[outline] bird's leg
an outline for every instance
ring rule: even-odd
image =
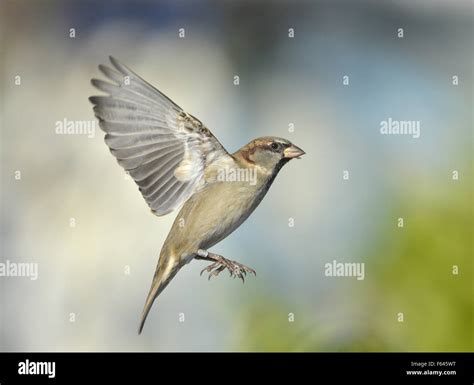
[[[208,280],[213,276],[219,275],[223,270],[228,269],[231,277],[237,277],[244,281],[244,276],[248,273],[252,273],[256,276],[256,272],[252,269],[246,266],[235,261],[230,260],[225,258],[220,255],[209,252],[205,250],[199,249],[194,259],[212,261],[213,263],[201,271],[201,276],[204,271],[209,273]]]

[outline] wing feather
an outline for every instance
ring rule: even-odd
[[[105,133],[105,142],[118,162],[131,176],[137,184],[145,200],[156,215],[164,215],[178,207],[208,183],[205,179],[205,168],[222,159],[231,159],[231,157],[209,130],[197,119],[184,111],[169,98],[115,59],[109,57],[113,68],[100,64],[99,69],[109,81],[91,79],[93,86],[109,95],[89,97],[94,106],[94,112],[99,121],[99,125]]]

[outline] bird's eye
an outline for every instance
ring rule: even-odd
[[[272,142],[270,146],[272,150],[278,150],[279,148],[279,144],[275,142]]]

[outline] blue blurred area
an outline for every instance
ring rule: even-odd
[[[187,3],[182,1],[153,1],[135,2],[123,1],[101,2],[88,1],[80,2],[73,1],[63,4],[62,12],[64,19],[73,22],[84,30],[91,30],[107,22],[119,20],[136,21],[148,28],[158,30],[167,28],[176,20],[188,19],[191,17],[198,18],[203,22],[209,21],[216,18],[216,10],[210,3],[198,2]]]

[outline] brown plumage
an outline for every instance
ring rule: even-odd
[[[254,270],[207,250],[226,237],[243,223],[262,200],[282,166],[292,159],[305,154],[302,150],[283,138],[267,137],[255,139],[233,154],[229,154],[208,129],[195,117],[185,112],[167,97],[116,60],[110,57],[114,69],[100,65],[100,69],[113,83],[92,79],[93,85],[110,95],[90,97],[101,128],[106,132],[105,141],[121,166],[132,176],[149,206],[156,215],[164,215],[178,207],[182,206],[163,245],[149,293],[146,300],[139,329],[140,333],[147,316],[155,299],[166,287],[182,266],[194,259],[208,260],[214,262],[202,271],[209,272],[209,279],[227,268],[232,276],[244,279],[244,275]]]

